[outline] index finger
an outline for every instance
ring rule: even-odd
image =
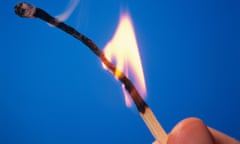
[[[240,142],[237,140],[223,133],[218,131],[218,130],[208,127],[209,130],[213,137],[215,143],[218,144],[240,144]]]

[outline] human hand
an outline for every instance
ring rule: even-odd
[[[231,137],[224,134],[212,128],[207,127],[200,119],[194,118],[188,118],[178,123],[169,134],[167,144],[240,144],[240,142]]]

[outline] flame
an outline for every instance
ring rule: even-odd
[[[108,59],[115,64],[116,64],[117,69],[123,72],[128,78],[132,80],[133,83],[139,92],[141,96],[145,97],[146,95],[146,88],[143,70],[142,66],[136,38],[133,25],[131,19],[130,15],[127,13],[122,13],[120,19],[116,32],[110,41],[107,44],[104,49],[104,52],[107,58]],[[132,103],[127,91],[125,90],[124,86],[122,86],[124,97],[125,95],[125,102],[127,106],[131,106]],[[119,71],[117,71],[113,74],[117,77],[120,75]]]

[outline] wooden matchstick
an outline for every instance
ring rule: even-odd
[[[167,134],[161,125],[158,121],[151,109],[148,106],[145,111],[145,113],[140,113],[141,116],[147,126],[154,137],[156,141],[155,144],[166,144],[167,142],[167,138],[168,138]]]
[[[22,17],[30,18],[34,18],[36,17],[41,19],[55,26],[79,40],[83,43],[95,54],[96,54],[105,65],[111,73],[116,74],[117,77],[122,84],[123,84],[133,100],[142,118],[152,134],[156,140],[159,144],[166,144],[167,139],[167,135],[166,133],[156,118],[154,114],[146,103],[142,98],[136,88],[133,84],[124,73],[118,70],[115,65],[114,65],[106,58],[104,54],[93,41],[73,28],[66,24],[53,17],[43,10],[39,8],[33,6],[27,3],[20,3],[15,6],[15,13],[18,15]]]

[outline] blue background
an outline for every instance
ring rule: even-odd
[[[207,124],[240,140],[240,107],[239,103],[240,89],[240,2],[224,0],[184,0],[180,1],[174,0],[123,1],[117,0],[112,1],[102,0],[80,0],[80,4],[71,16],[66,22],[91,38],[102,48],[111,38],[116,28],[121,10],[126,8],[130,12],[134,23],[144,69],[148,92],[146,100],[168,133],[178,121],[187,117],[194,116],[203,119]],[[70,36],[38,19],[23,19],[15,15],[13,8],[18,1],[14,0],[5,0],[0,2],[0,91],[0,143],[11,144],[44,144],[57,143],[62,144],[89,143],[140,143],[144,144],[153,142],[153,138],[134,107],[129,109],[125,105],[119,82],[116,82],[112,75],[103,69],[98,59],[86,46]],[[53,15],[60,14],[66,7],[68,0],[44,0],[38,1],[28,0],[28,2],[38,6]]]

